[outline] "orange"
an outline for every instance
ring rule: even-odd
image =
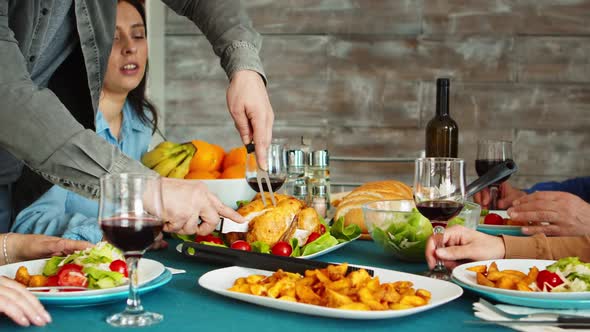
[[[216,170],[212,172],[212,173],[216,179],[219,179],[222,173],[219,171]]]
[[[216,175],[211,172],[198,170],[196,171],[192,171],[185,176],[185,179],[216,179]]]
[[[247,152],[245,147],[241,145],[241,147],[234,148],[229,151],[225,156],[223,163],[223,168],[224,170],[228,168],[233,165],[245,165],[246,163]]]
[[[244,178],[245,176],[245,165],[239,164],[234,165],[230,166],[224,170],[220,177],[222,179],[227,179]]]
[[[222,159],[221,158],[217,148],[213,145],[207,142],[200,140],[193,140],[192,143],[197,149],[197,150],[191,161],[190,166],[190,171],[213,171],[218,169]]]
[[[217,155],[216,165],[215,169],[216,171],[220,171],[222,168],[223,161],[225,156],[225,152],[223,148],[220,146],[215,144],[211,144],[214,148]]]

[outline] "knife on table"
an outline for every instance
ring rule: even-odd
[[[275,271],[279,269],[290,272],[304,274],[306,270],[322,269],[335,264],[326,262],[289,257],[277,256],[269,254],[251,252],[190,242],[184,242],[182,246],[182,251],[183,255],[208,263],[230,266],[234,265],[244,267],[271,271]],[[348,264],[347,274],[354,271],[362,269]],[[370,269],[364,268],[370,276],[374,276],[374,271]]]
[[[560,315],[554,320],[488,320],[479,320],[465,321],[466,324],[472,324],[485,325],[496,324],[519,325],[534,325],[555,326],[564,328],[568,329],[572,329],[581,328],[581,329],[590,327],[590,317],[578,316]]]

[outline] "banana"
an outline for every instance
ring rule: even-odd
[[[174,168],[167,176],[167,177],[172,178],[177,178],[182,179],[188,174],[190,165],[193,156],[194,155],[189,153],[181,163],[181,164]]]
[[[160,163],[185,150],[182,145],[170,142],[162,142],[155,148],[153,150],[146,153],[142,156],[141,161],[143,164],[149,168],[153,168]]]
[[[167,177],[174,178],[183,178],[189,173],[190,169],[190,164],[193,157],[196,151],[196,148],[190,143],[182,145],[187,149],[188,154],[181,164],[179,165],[170,172]]]
[[[162,176],[166,176],[176,167],[188,156],[188,153],[183,147],[181,152],[169,158],[162,161],[156,165],[153,169],[155,171]]]

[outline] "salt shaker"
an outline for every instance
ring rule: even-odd
[[[321,183],[316,183],[312,190],[311,207],[315,209],[318,214],[323,218],[326,218],[329,207],[329,201],[327,193],[327,188],[325,184]]]
[[[324,217],[330,207],[330,182],[329,159],[329,155],[328,150],[317,150],[310,153],[309,166],[307,172],[307,184],[309,197],[308,201],[309,205],[314,206],[314,200],[317,196],[318,201],[325,201],[325,210],[323,214],[318,211]]]
[[[291,149],[286,152],[287,156],[287,177],[286,182],[284,188],[287,195],[295,196],[299,196],[304,201],[308,200],[307,199],[307,189],[305,177],[305,168],[307,163],[307,159],[305,154],[303,150],[297,149]],[[302,196],[300,193],[301,188],[306,190],[306,191]],[[303,188],[301,186],[303,182]]]

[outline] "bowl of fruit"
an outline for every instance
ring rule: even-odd
[[[255,193],[245,180],[245,170],[247,153],[245,147],[235,147],[226,152],[221,146],[201,140],[194,140],[186,143],[178,143],[167,141],[161,143],[152,150],[142,156],[142,163],[157,172],[162,176],[172,178],[181,178],[201,181],[207,185],[209,191],[216,195],[224,204],[235,209],[238,201],[247,201],[253,198]]]
[[[408,261],[424,261],[425,257],[424,252],[427,240],[433,231],[431,223],[416,210],[414,200],[386,200],[367,203],[362,207],[364,219],[369,233],[376,244],[384,249],[385,252],[392,255],[397,258]]]

